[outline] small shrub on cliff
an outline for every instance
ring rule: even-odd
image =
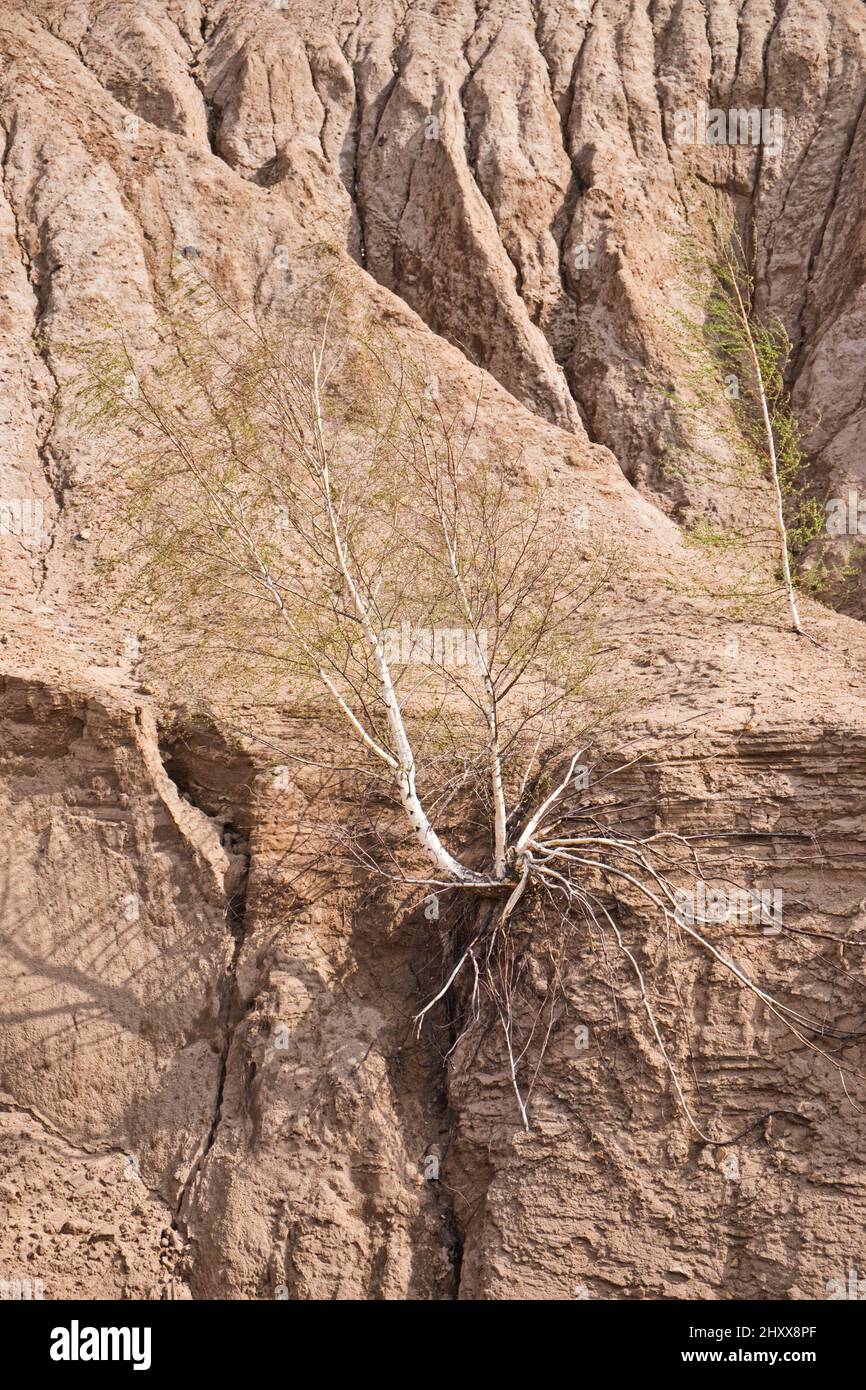
[[[686,374],[686,397],[676,396],[677,403],[691,427],[691,440],[681,452],[690,462],[669,465],[684,470],[703,454],[704,467],[722,491],[731,488],[749,501],[748,533],[727,533],[730,544],[742,551],[757,544],[759,559],[731,590],[737,596],[756,600],[773,598],[781,585],[792,630],[803,631],[796,592],[798,584],[814,589],[816,580],[797,562],[822,528],[823,516],[817,500],[809,494],[806,483],[807,460],[802,449],[802,431],[784,381],[792,345],[784,325],[776,317],[760,318],[754,310],[754,275],[734,222],[708,216],[709,250],[694,237],[680,242],[682,271],[692,309],[676,316],[679,333],[692,366]],[[762,576],[767,536],[773,536],[776,561],[774,580],[769,583]],[[695,540],[701,540],[700,524],[690,532]]]

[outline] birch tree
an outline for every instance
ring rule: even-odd
[[[774,537],[777,573],[793,632],[803,633],[796,586],[802,578],[795,561],[822,528],[822,513],[806,486],[807,460],[802,448],[802,432],[784,379],[792,344],[783,323],[776,316],[760,316],[755,309],[755,284],[750,262],[734,222],[710,214],[708,220],[709,249],[692,237],[681,242],[681,261],[694,313],[677,315],[692,369],[685,374],[692,403],[686,409],[709,437],[721,438],[728,447],[729,481],[723,481],[724,470],[716,460],[708,470],[721,489],[729,484],[750,494],[748,527],[759,539],[767,528]],[[764,494],[751,486],[758,479],[769,484],[769,517]],[[696,533],[712,539],[711,530],[699,526]],[[707,456],[716,459],[711,443]]]
[[[299,307],[296,318],[264,327],[209,286],[195,282],[176,308],[133,344],[117,324],[80,350],[79,408],[90,430],[106,439],[124,503],[104,537],[167,652],[177,650],[176,677],[191,686],[226,678],[253,704],[272,686],[333,717],[356,752],[354,766],[394,799],[409,851],[404,881],[438,901],[456,901],[448,967],[416,1017],[419,1029],[446,996],[460,994],[458,1042],[481,1024],[486,1009],[504,1039],[508,1070],[524,1126],[543,1051],[568,997],[563,973],[581,928],[626,965],[631,991],[689,1124],[708,1137],[686,1089],[675,1038],[663,1021],[643,942],[623,923],[617,900],[628,895],[652,915],[667,942],[706,953],[806,1045],[820,1052],[833,1030],[759,984],[698,916],[679,911],[682,874],[696,878],[701,870],[691,837],[661,830],[640,837],[586,801],[594,737],[617,704],[600,678],[593,614],[611,574],[611,560],[590,559],[561,495],[526,473],[519,458],[485,456],[474,433],[478,402],[445,390],[376,325],[357,324],[332,290]],[[527,1023],[517,1014],[515,995],[531,968],[531,949],[518,948],[517,917],[525,910],[547,941],[550,981]],[[461,794],[479,808],[481,835],[446,830],[443,808]]]

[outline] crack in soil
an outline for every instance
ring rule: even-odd
[[[243,803],[248,787],[243,778],[248,768],[245,760],[227,770],[219,766],[220,756],[228,751],[216,730],[207,730],[202,744],[196,744],[196,733],[186,734],[175,729],[160,739],[160,754],[166,773],[182,796],[219,827],[221,842],[234,864],[227,882],[225,904],[226,924],[233,939],[232,954],[221,984],[216,1029],[220,1041],[218,1069],[209,1127],[180,1192],[174,1211],[175,1225],[185,1227],[185,1217],[205,1161],[214,1145],[222,1116],[229,1057],[235,1032],[244,1012],[237,988],[238,965],[247,937],[247,892],[251,860],[249,840],[249,810]],[[218,769],[215,786],[213,772]]]

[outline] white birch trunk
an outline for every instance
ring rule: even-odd
[[[334,508],[326,448],[324,443],[319,382],[320,359],[314,354],[314,396],[316,416],[316,439],[320,477],[334,550],[343,579],[351,596],[366,640],[371,650],[395,755],[385,759],[394,772],[401,801],[418,842],[438,873],[457,882],[470,883],[479,881],[481,877],[465,867],[447,851],[428,818],[416,789],[416,764],[381,641],[373,626],[367,606],[352,576]],[[365,742],[372,747],[376,746],[353,715],[350,722],[365,735]],[[333,683],[326,683],[334,694]],[[339,700],[346,713],[345,701]]]
[[[802,630],[790,567],[787,531],[784,519],[783,500],[774,435],[760,362],[754,344],[747,310],[742,298],[736,278],[736,269],[728,261],[728,268],[737,299],[739,313],[748,345],[757,384],[764,428],[767,440],[774,494],[775,522],[780,541],[783,577],[793,630],[799,634]]]

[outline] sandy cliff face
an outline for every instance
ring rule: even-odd
[[[172,705],[153,636],[109,603],[96,576],[93,523],[113,505],[112,471],[72,418],[60,390],[72,370],[61,345],[89,332],[106,298],[131,327],[149,322],[175,257],[200,260],[234,297],[262,312],[280,312],[297,259],[322,242],[341,258],[345,281],[449,387],[480,397],[479,438],[492,452],[520,447],[569,514],[630,557],[602,612],[612,677],[644,701],[633,728],[612,735],[611,752],[649,751],[649,769],[625,778],[651,828],[737,827],[732,877],[782,885],[798,929],[863,940],[866,881],[861,861],[866,763],[862,624],[807,604],[810,642],[687,596],[682,581],[695,565],[673,519],[714,505],[703,485],[667,481],[660,466],[673,429],[666,390],[679,368],[663,311],[675,285],[675,237],[694,211],[692,175],[727,192],[753,228],[760,301],[784,317],[796,347],[791,386],[808,419],[817,484],[834,496],[862,486],[863,188],[866,16],[857,0],[535,4],[307,4],[6,0],[0,15],[0,471],[18,521],[0,540],[4,627],[0,689],[3,843],[0,1184],[13,1214],[0,1231],[0,1278],[43,1278],[46,1297],[413,1298],[825,1297],[828,1282],[865,1265],[863,1123],[831,1063],[790,1044],[703,959],[689,966],[691,1041],[707,1104],[737,1144],[707,1146],[690,1135],[640,1024],[626,1017],[615,1040],[603,970],[578,959],[570,985],[581,1011],[554,1035],[529,1134],[521,1131],[503,1061],[493,1044],[472,1064],[411,1033],[432,931],[418,911],[336,870],[317,834],[320,783],[309,767],[284,786],[274,772],[307,750],[311,729],[251,705],[246,721],[195,725]],[[862,950],[795,934],[743,943],[747,967],[855,1026],[849,983],[862,981]],[[782,110],[782,149],[677,146],[671,113],[700,103]],[[769,852],[767,832],[816,837]]]

